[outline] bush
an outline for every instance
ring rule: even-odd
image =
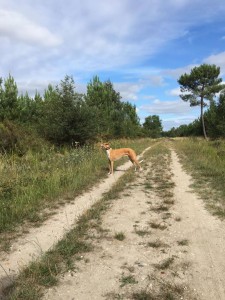
[[[11,122],[6,121],[2,123],[0,123],[0,151],[3,152],[10,152],[14,150],[16,146],[18,139],[18,138],[17,134],[13,127],[14,127]]]
[[[23,155],[30,149],[38,151],[41,147],[42,149],[45,142],[45,146],[47,146],[46,140],[43,144],[43,140],[38,137],[37,137],[35,133],[28,129],[26,129],[19,125],[10,121],[6,120],[0,123],[0,153],[12,153],[12,152],[19,155]]]

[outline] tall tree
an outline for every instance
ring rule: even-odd
[[[36,92],[34,98],[30,97],[27,92],[25,94],[21,94],[18,98],[18,116],[17,118],[18,122],[22,124],[25,123],[30,126],[31,124],[33,128],[37,125],[37,124],[41,115],[42,110],[43,100],[41,96],[38,92]]]
[[[124,134],[123,136],[127,137],[131,137],[133,138],[138,136],[141,135],[141,129],[140,120],[137,114],[136,107],[136,106],[128,102],[123,102],[122,105],[122,110],[121,110],[123,117],[123,121],[121,125],[123,126],[124,130]]]
[[[5,119],[11,120],[15,120],[17,118],[18,108],[18,90],[16,82],[15,82],[13,77],[9,74],[9,77],[4,80],[4,83],[2,87],[3,80],[1,78],[0,81],[0,120],[2,121]]]
[[[73,77],[67,76],[54,88],[50,84],[44,94],[44,102],[42,106],[41,118],[40,119],[39,130],[42,135],[49,140],[57,144],[72,143],[76,141],[82,143],[92,139],[95,137],[95,127],[93,123],[94,116],[92,110],[84,103],[83,95],[76,92]]]
[[[217,127],[220,136],[225,137],[225,92],[222,92],[219,97],[219,101],[217,107],[217,119],[218,123]]]
[[[160,119],[159,116],[155,115],[153,115],[145,118],[145,122],[143,123],[143,127],[145,132],[147,136],[154,138],[160,137],[162,133],[162,124]]]
[[[101,137],[108,138],[113,136],[115,131],[118,133],[120,131],[114,121],[116,115],[120,120],[121,104],[121,98],[120,93],[115,91],[113,85],[109,80],[105,82],[101,82],[98,77],[99,76],[94,76],[93,78],[87,86],[87,90],[86,101],[87,105],[95,112],[95,124],[98,136]],[[116,130],[114,127],[115,124]]]
[[[218,115],[218,107],[216,102],[214,101],[212,101],[208,109],[204,114],[204,118],[207,130],[207,135],[210,137],[214,138],[219,137],[218,122],[219,122]]]
[[[221,84],[223,78],[219,78],[220,72],[220,68],[215,65],[203,64],[198,67],[193,68],[189,74],[185,73],[179,77],[178,82],[180,85],[180,89],[182,93],[180,96],[183,101],[189,101],[191,106],[195,106],[200,105],[201,109],[201,119],[204,136],[207,140],[207,136],[204,119],[204,108],[207,104],[205,100],[212,102],[214,97],[216,93],[220,92],[225,86]]]

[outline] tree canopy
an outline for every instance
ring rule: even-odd
[[[108,80],[105,82],[101,82],[97,76],[94,76],[87,86],[87,94],[85,98],[85,101],[90,108],[95,112],[95,123],[97,135],[101,138],[124,137],[132,137],[137,136],[140,131],[140,126],[139,119],[137,115],[135,106],[127,102],[122,102],[120,93],[115,91],[112,83]]]
[[[145,122],[143,123],[143,127],[146,135],[153,138],[157,138],[161,136],[162,134],[162,123],[158,116],[157,115],[153,115],[145,118]]]
[[[179,77],[178,82],[180,85],[180,89],[182,93],[180,96],[182,100],[190,102],[190,106],[200,105],[201,109],[201,119],[203,132],[206,139],[207,136],[204,119],[204,107],[207,106],[207,102],[205,100],[212,102],[214,99],[215,94],[220,92],[225,86],[221,84],[223,78],[219,78],[220,72],[220,68],[215,65],[203,64],[198,67],[194,67],[189,74],[185,73]]]
[[[35,131],[41,137],[57,145],[68,144],[72,144],[75,142],[82,144],[100,139],[126,137],[138,137],[141,133],[141,129],[140,121],[137,115],[135,106],[128,102],[123,102],[119,92],[115,90],[110,80],[103,82],[95,75],[87,86],[87,91],[86,95],[77,92],[73,77],[66,75],[64,79],[56,86],[49,84],[42,96],[37,92],[34,97],[30,97],[27,93],[19,95],[17,85],[12,76],[10,75],[4,80],[0,78],[0,122],[13,122]],[[1,127],[0,129],[0,139],[1,137]]]

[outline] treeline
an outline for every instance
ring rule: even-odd
[[[205,111],[204,116],[206,130],[208,137],[215,139],[216,138],[225,138],[225,92],[223,91],[219,96],[217,101],[211,101],[209,108]],[[187,125],[182,125],[176,128],[173,127],[172,129],[168,131],[163,134],[165,136],[173,137],[194,136],[203,136],[203,132],[201,118],[198,118],[191,123]]]
[[[146,126],[141,126],[139,118],[136,112],[136,107],[128,102],[121,101],[120,93],[115,90],[110,80],[102,83],[96,75],[87,85],[87,90],[86,94],[81,94],[76,91],[75,82],[71,76],[66,76],[57,86],[49,85],[42,96],[37,92],[33,97],[29,96],[27,92],[19,95],[17,85],[13,77],[10,75],[5,79],[0,78],[0,146],[7,150],[14,143],[17,138],[15,132],[18,128],[18,125],[27,130],[33,131],[40,137],[54,144],[59,145],[78,143],[82,144],[102,139],[121,138],[121,137],[130,138],[142,137],[147,135],[151,136],[151,123]],[[155,135],[157,134],[153,125],[153,129]]]

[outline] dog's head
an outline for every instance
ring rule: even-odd
[[[109,150],[110,148],[110,144],[108,143],[102,143],[101,146],[101,148],[105,150]]]

